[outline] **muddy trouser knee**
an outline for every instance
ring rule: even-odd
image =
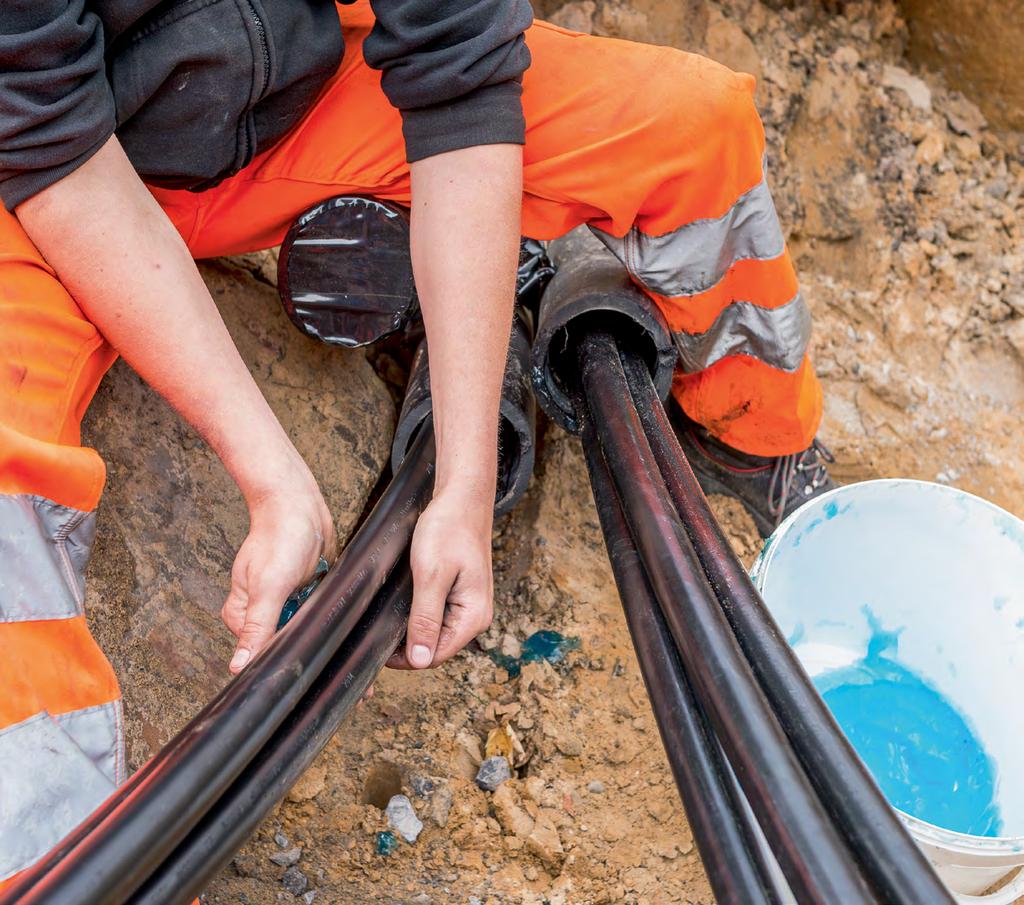
[[[107,797],[125,773],[120,690],[112,669],[89,632],[84,613],[84,573],[95,531],[95,510],[104,481],[104,465],[95,451],[80,446],[79,427],[82,414],[115,355],[60,284],[12,215],[0,209],[0,687],[0,764],[0,886],[44,854]]]
[[[731,71],[706,58],[672,49],[568,34],[548,29],[537,45],[524,96],[529,126],[533,99],[530,80],[546,80],[566,95],[561,101],[537,90],[540,113],[534,117],[547,137],[539,145],[546,159],[532,160],[530,130],[527,142],[527,191],[532,191],[531,168],[539,171],[538,200],[525,199],[527,215],[552,222],[551,199],[570,195],[573,207],[665,314],[679,354],[672,393],[686,413],[729,445],[752,454],[771,456],[803,451],[814,438],[821,418],[822,394],[807,354],[812,319],[800,291],[767,182],[765,134],[754,103],[754,78]]]

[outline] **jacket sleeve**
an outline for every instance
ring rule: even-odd
[[[522,75],[531,62],[523,34],[533,20],[529,0],[371,0],[377,21],[363,48],[369,66],[383,71],[382,87],[390,102],[401,111],[408,160],[412,162],[447,151],[485,144],[525,142],[525,124],[521,101]]]
[[[114,100],[105,74],[103,32],[99,18],[85,9],[85,0],[0,0],[0,197],[9,210],[74,170],[93,155],[113,133],[115,126]]]

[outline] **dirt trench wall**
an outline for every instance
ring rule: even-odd
[[[88,569],[86,609],[97,639],[114,664],[124,693],[129,768],[134,770],[165,743],[229,678],[226,668],[234,640],[220,622],[219,611],[229,588],[232,562],[249,526],[243,497],[212,450],[123,362],[118,362],[105,379],[83,422],[83,442],[98,449],[107,464],[107,484],[98,511],[96,547]],[[361,351],[332,350],[299,334],[286,319],[275,290],[236,262],[202,264],[201,271],[233,339],[266,398],[318,480],[342,539],[351,531],[389,455],[395,407]]]
[[[910,31],[909,57],[915,62],[941,72],[951,85],[960,89],[977,103],[996,127],[1024,131],[1024,0],[901,0]]]

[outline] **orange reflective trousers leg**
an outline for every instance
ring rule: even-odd
[[[104,465],[95,451],[80,447],[79,420],[115,355],[63,288],[12,215],[0,208],[0,688],[0,888],[16,873],[32,864],[76,825],[124,779],[121,698],[114,672],[88,631],[84,613],[84,570],[95,532],[95,510],[104,481]]]
[[[666,48],[576,34],[539,22],[526,33],[534,62],[524,78],[523,102],[526,116],[523,233],[538,239],[553,238],[585,222],[619,258],[664,312],[680,355],[673,391],[686,412],[731,446],[750,453],[774,457],[808,448],[821,418],[822,393],[806,354],[811,325],[765,179],[765,135],[753,102],[754,80],[702,57]],[[367,67],[358,48],[365,29],[348,31],[346,59],[311,113],[293,133],[235,177],[206,193],[155,192],[177,221],[196,223],[188,242],[197,258],[276,245],[299,213],[331,195],[352,192],[409,203],[410,187],[399,116],[380,91],[380,75]],[[365,4],[342,15],[366,16]]]

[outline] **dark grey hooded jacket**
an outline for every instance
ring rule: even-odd
[[[115,131],[140,176],[155,185],[202,190],[239,171],[259,152],[273,145],[300,121],[342,59],[343,41],[334,0],[0,0],[0,196],[9,210],[83,164]],[[401,112],[409,161],[464,147],[525,140],[520,81],[530,59],[522,34],[532,20],[528,0],[371,0],[378,21],[363,48],[368,64],[383,71],[383,91]]]

